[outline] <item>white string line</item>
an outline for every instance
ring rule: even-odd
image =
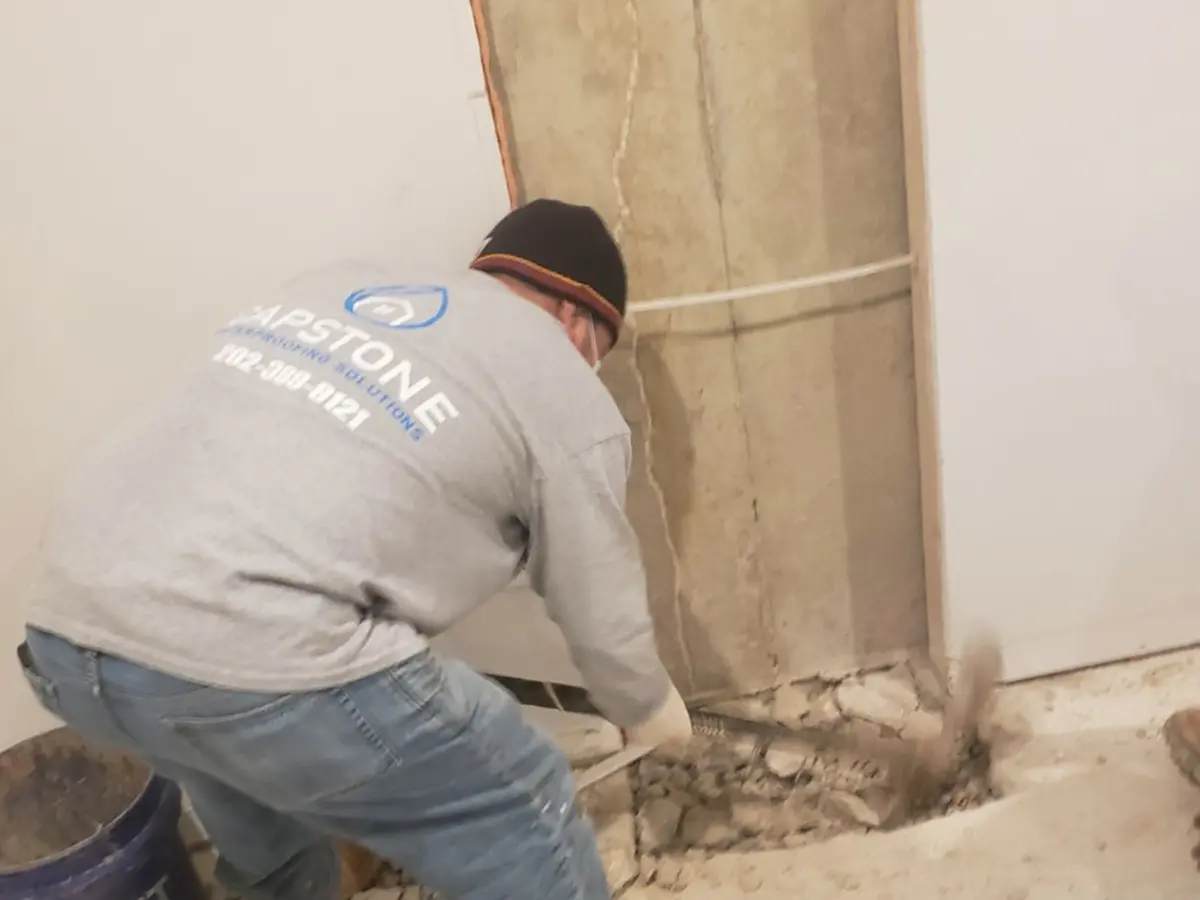
[[[817,275],[720,291],[652,300],[630,304],[628,314],[684,308],[759,297],[791,291],[807,289],[848,282],[886,272],[910,267],[913,260],[911,253],[869,264]]]

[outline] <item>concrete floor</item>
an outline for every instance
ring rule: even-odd
[[[1200,808],[1200,794],[1174,770],[1158,734],[1162,723],[1175,708],[1200,703],[1200,653],[1197,649],[1005,688],[997,704],[998,777],[1007,797],[982,808],[888,834],[848,835],[801,849],[716,857],[700,866],[685,891],[672,895],[687,900],[746,897],[816,900],[850,895],[891,900],[967,897],[973,900],[1048,900],[1052,898],[1134,900],[1200,896],[1200,876],[1189,854],[1198,838],[1191,821]],[[624,895],[631,900],[668,897],[656,888],[633,888]]]
[[[822,900],[855,896],[871,900],[933,900],[942,896],[978,900],[1179,900],[1200,896],[1200,877],[1189,853],[1200,837],[1191,824],[1200,809],[1200,794],[1173,768],[1159,734],[1163,721],[1177,708],[1200,704],[1200,652],[1199,648],[1008,687],[999,694],[994,722],[997,753],[996,777],[1006,797],[983,807],[891,833],[851,834],[802,848],[747,854],[722,854],[696,866],[687,887],[680,892],[634,886],[622,893],[622,900],[730,900],[739,896],[764,900]]]

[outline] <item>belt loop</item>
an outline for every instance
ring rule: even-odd
[[[85,655],[87,659],[86,678],[90,686],[91,692],[95,697],[102,698],[102,689],[99,670],[100,662],[99,654],[93,650],[86,650]]]

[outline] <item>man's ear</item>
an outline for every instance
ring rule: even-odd
[[[574,320],[577,311],[575,305],[560,299],[553,311],[556,318],[566,327],[570,329]]]

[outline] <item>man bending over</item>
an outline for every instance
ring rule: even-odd
[[[352,272],[294,284],[275,297],[246,297],[245,310],[214,335],[206,357],[167,397],[90,455],[64,491],[51,520],[22,655],[26,676],[42,704],[86,738],[129,751],[183,787],[219,852],[218,878],[237,893],[262,900],[335,900],[339,868],[331,837],[365,846],[450,900],[599,900],[610,897],[592,830],[580,813],[565,755],[525,721],[513,697],[465,665],[432,653],[427,641],[503,589],[524,566],[564,635],[595,703],[635,743],[654,746],[688,740],[690,719],[657,654],[636,540],[623,508],[630,457],[630,432],[595,370],[619,337],[626,300],[626,271],[618,248],[593,209],[540,199],[499,221],[468,270],[420,281]]]

